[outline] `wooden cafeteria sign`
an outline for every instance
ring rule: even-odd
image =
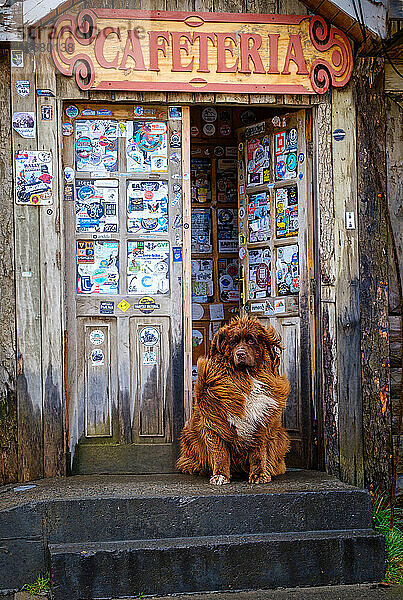
[[[151,91],[254,93],[312,94],[326,92],[329,86],[342,87],[348,82],[352,69],[352,53],[350,44],[344,32],[328,25],[321,16],[265,15],[226,13],[199,13],[97,9],[84,9],[77,16],[65,14],[57,19],[52,34],[52,55],[56,68],[64,75],[70,76],[75,73],[76,82],[81,89]]]

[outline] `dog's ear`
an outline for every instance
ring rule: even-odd
[[[270,359],[272,367],[273,373],[277,376],[279,372],[280,358],[283,348],[281,344],[281,339],[273,327],[270,325],[266,330],[266,327],[260,336],[268,352]]]
[[[225,335],[222,330],[219,330],[214,336],[211,344],[210,351],[209,355],[211,358],[218,354],[222,354],[223,352],[223,347],[224,343]]]

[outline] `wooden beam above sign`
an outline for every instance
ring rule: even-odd
[[[59,72],[67,76],[75,75],[77,84],[81,90],[118,90],[147,91],[291,94],[320,94],[326,92],[330,85],[342,88],[350,79],[353,63],[351,45],[342,31],[330,26],[319,16],[269,15],[226,13],[199,13],[100,9],[85,9],[77,15],[61,15],[55,24],[52,35],[52,57]]]

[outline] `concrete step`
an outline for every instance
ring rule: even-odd
[[[46,517],[47,541],[53,543],[112,541],[124,539],[143,539],[260,533],[321,530],[364,529],[371,527],[370,498],[367,491],[352,488],[348,490],[318,491],[287,493],[228,493],[222,496],[221,490],[215,493],[213,489],[208,496],[187,495],[185,489],[180,496],[157,497],[152,495],[140,498],[112,499],[86,499],[52,502],[48,507]]]
[[[139,594],[152,595],[191,593],[215,591],[334,585],[378,581],[384,574],[384,538],[367,529],[351,530],[316,531],[238,535],[223,535],[142,540],[70,544],[49,544],[49,552],[53,583],[53,600],[79,600],[135,596]]]

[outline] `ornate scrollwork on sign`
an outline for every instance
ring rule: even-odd
[[[61,15],[56,22],[52,33],[51,44],[52,57],[57,68],[63,75],[70,76],[74,73],[77,84],[80,89],[86,90],[92,87],[94,81],[95,73],[94,65],[88,53],[78,51],[78,46],[90,47],[97,35],[96,16],[92,10],[88,9],[84,9],[78,14],[75,25],[74,21],[74,17],[70,15]]]
[[[316,15],[310,19],[309,33],[311,41],[315,48],[321,52],[325,52],[332,49],[331,56],[331,62],[322,58],[318,58],[311,63],[310,72],[310,78],[312,86],[315,92],[319,94],[325,93],[328,90],[330,82],[334,87],[342,87],[347,83],[351,75],[353,64],[353,60],[351,47],[345,34],[338,29],[330,27],[322,17]]]

